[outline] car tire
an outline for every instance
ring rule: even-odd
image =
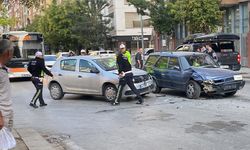
[[[152,92],[155,93],[160,93],[162,88],[158,86],[156,81],[157,80],[153,79],[153,88]]]
[[[200,85],[196,82],[191,80],[191,81],[188,82],[186,89],[186,94],[189,99],[195,99],[199,98],[201,93],[201,89]]]
[[[117,93],[117,89],[114,85],[110,84],[109,84],[105,86],[104,89],[104,96],[107,102],[110,102],[115,100]]]
[[[55,100],[59,100],[63,98],[64,97],[64,93],[61,87],[58,83],[51,83],[50,87],[49,85],[50,96]]]
[[[225,97],[230,97],[236,94],[237,91],[232,91],[234,92],[229,92],[224,94]]]

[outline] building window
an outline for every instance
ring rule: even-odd
[[[141,22],[139,18],[141,17],[137,14],[139,13],[133,12],[126,12],[125,14],[125,18],[126,28],[140,28],[141,26]],[[148,19],[144,19],[143,22],[143,27],[150,27],[150,20]]]
[[[232,21],[232,17],[230,9],[229,8],[226,12],[225,25],[225,32],[227,33],[231,33],[232,31],[232,23],[231,25]]]
[[[243,32],[242,30],[243,33],[247,33],[249,29],[248,28],[248,23],[249,19],[248,12],[248,7],[247,3],[246,3],[242,5],[242,28]]]
[[[239,8],[236,8],[234,11],[234,33],[240,33],[240,17]]]

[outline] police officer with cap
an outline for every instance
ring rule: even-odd
[[[31,106],[35,108],[39,108],[38,107],[36,104],[36,103],[39,98],[40,106],[41,107],[46,106],[48,105],[44,102],[42,93],[43,91],[43,81],[44,73],[45,73],[50,76],[53,77],[53,74],[45,67],[45,63],[44,61],[42,52],[38,51],[35,54],[35,59],[29,62],[28,66],[28,70],[31,74],[32,75],[31,80],[34,85],[36,89],[36,92],[33,98],[30,103],[30,107]]]
[[[117,57],[118,70],[119,76],[119,83],[117,95],[115,101],[112,102],[112,105],[119,105],[120,103],[120,97],[121,99],[123,89],[126,84],[127,84],[130,88],[136,95],[138,100],[136,103],[137,104],[143,104],[144,101],[140,94],[140,93],[136,88],[133,82],[133,76],[131,63],[130,52],[128,56],[128,53],[125,48],[125,45],[123,44],[121,44],[119,53]]]

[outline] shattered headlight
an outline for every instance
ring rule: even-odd
[[[208,84],[214,84],[214,81],[212,80],[206,80],[204,81],[203,82],[203,83]]]

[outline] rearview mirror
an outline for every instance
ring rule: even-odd
[[[95,67],[91,68],[90,72],[93,73],[99,74],[97,73],[101,72],[96,68]]]

